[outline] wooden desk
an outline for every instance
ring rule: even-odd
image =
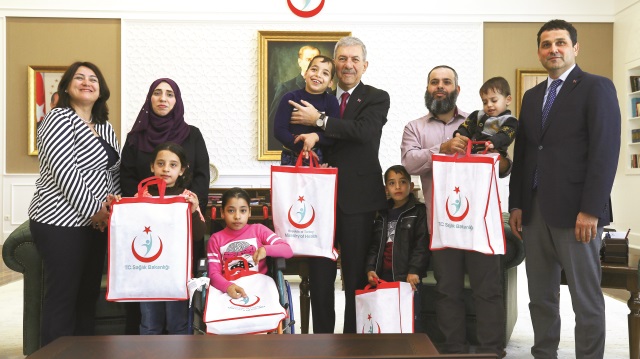
[[[606,288],[621,289],[626,290],[630,293],[630,297],[627,303],[630,310],[628,317],[629,350],[631,359],[640,359],[640,290],[638,280],[638,268],[606,264],[602,264],[602,272],[601,287]],[[566,284],[566,279],[563,271],[561,280],[562,284]]]
[[[350,358],[423,358],[439,354],[426,334],[379,334],[373,335],[351,334],[316,334],[314,335],[258,335],[212,336],[195,335],[189,336],[175,335],[153,336],[104,336],[82,337],[63,337],[58,339],[31,355],[29,359],[71,358],[102,359],[125,358],[146,359],[169,358],[173,359],[192,358]]]

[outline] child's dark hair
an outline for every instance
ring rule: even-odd
[[[309,63],[307,70],[311,67],[315,59],[320,59],[321,64],[322,63],[329,63],[331,66],[331,81],[334,77],[335,73],[335,65],[334,61],[330,57],[323,55],[318,55],[314,57],[313,57],[311,61]]]
[[[390,167],[385,171],[384,178],[385,184],[387,183],[389,174],[390,174],[392,170],[393,172],[398,173],[404,176],[410,181],[411,177],[405,167],[401,165],[395,165]]]
[[[223,209],[225,208],[229,200],[233,198],[242,199],[244,199],[247,203],[248,206],[250,202],[250,197],[248,193],[244,190],[238,187],[235,187],[228,190],[222,195],[221,200],[221,205]]]
[[[501,77],[493,77],[485,82],[482,86],[479,91],[480,95],[487,94],[489,90],[493,90],[494,92],[499,93],[506,97],[511,95],[510,87],[508,82],[505,78]]]
[[[188,160],[184,148],[178,144],[171,142],[165,142],[155,147],[151,155],[151,160],[150,164],[153,166],[157,157],[159,152],[164,150],[169,151],[175,154],[180,160],[181,168],[185,169],[182,175],[177,178],[175,185],[182,188],[186,188],[190,184],[192,175]]]

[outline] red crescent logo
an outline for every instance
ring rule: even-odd
[[[243,305],[244,304],[238,304],[234,302],[234,299],[232,299],[229,300],[230,303],[236,306],[243,307],[250,307],[255,305],[260,302],[260,297],[258,296],[256,296],[256,300],[252,303],[251,304],[247,304]],[[235,299],[235,300],[239,300],[237,299]]]
[[[136,251],[134,245],[136,237],[133,241],[131,247],[134,257],[138,260],[144,263],[149,263],[154,261],[159,258],[162,252],[163,248],[162,241],[160,237],[158,237],[158,238],[160,242],[160,247],[158,251],[154,256],[146,258],[139,255]]]
[[[465,218],[469,211],[469,203],[468,198],[465,197],[467,205],[466,208],[465,212],[460,216],[456,217],[452,216],[448,208],[449,206],[448,204],[449,198],[447,198],[446,205],[446,212],[450,220],[454,222],[458,222],[463,220]]]
[[[301,224],[294,222],[294,221],[291,216],[291,210],[293,206],[291,206],[288,212],[288,219],[289,221],[295,228],[302,229],[309,227],[313,222],[315,218],[315,210],[313,206],[311,206],[312,210],[312,216],[310,220],[308,222],[304,223],[299,223]]]
[[[307,18],[312,17],[318,14],[322,9],[324,5],[325,0],[321,0],[320,4],[314,9],[307,11],[300,10],[295,7],[291,2],[291,0],[287,0],[287,3],[291,11],[296,15],[300,17]]]

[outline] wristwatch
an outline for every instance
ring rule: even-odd
[[[319,127],[323,127],[325,122],[326,117],[327,117],[324,113],[320,113],[320,117],[316,120],[316,125]]]

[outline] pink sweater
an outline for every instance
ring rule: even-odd
[[[265,247],[267,256],[276,257],[290,258],[294,255],[289,244],[268,228],[261,224],[249,224],[237,231],[227,228],[212,235],[207,244],[208,270],[208,274],[211,280],[211,285],[224,293],[232,283],[223,277],[223,273],[224,269],[223,264],[227,263],[230,258],[246,256],[245,258],[250,257],[256,252],[259,247]],[[258,268],[250,266],[250,270],[265,274],[267,271],[266,259],[262,259],[258,264]]]

